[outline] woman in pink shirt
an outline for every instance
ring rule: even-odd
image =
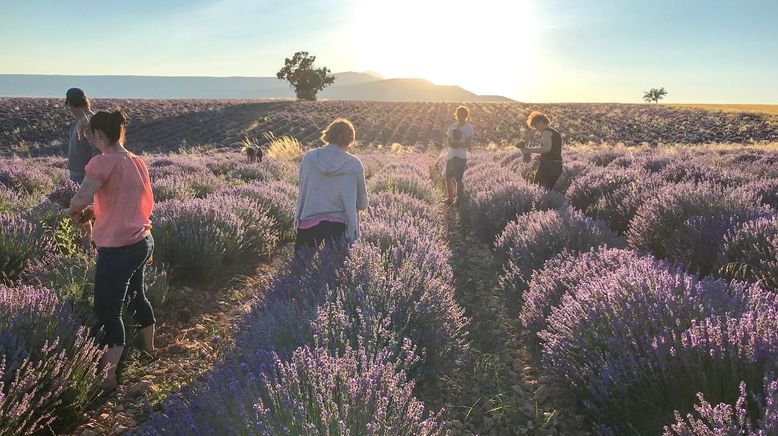
[[[125,343],[125,332],[121,314],[123,304],[129,294],[128,308],[138,324],[144,350],[150,353],[154,350],[154,328],[155,320],[153,310],[144,293],[144,269],[152,254],[154,243],[151,233],[150,217],[154,203],[148,170],[143,160],[123,147],[126,118],[119,110],[113,113],[98,112],[90,120],[93,144],[103,153],[92,158],[86,166],[84,180],[77,194],[73,197],[68,212],[71,217],[77,218],[94,199],[95,223],[93,229],[93,239],[98,249],[94,289],[94,307],[102,344],[108,347],[102,362],[108,372],[102,386],[105,391],[111,391],[117,387],[116,371]]]

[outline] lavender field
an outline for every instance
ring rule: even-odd
[[[530,106],[515,104],[476,104],[472,114],[480,136],[464,175],[465,195],[460,209],[442,207],[444,155],[440,151],[442,127],[452,112],[448,104],[235,102],[139,103],[128,133],[128,149],[144,151],[157,203],[153,212],[154,266],[146,278],[150,299],[171,332],[161,348],[169,367],[143,375],[132,369],[144,365],[130,352],[124,390],[106,403],[96,401],[97,362],[102,352],[89,338],[95,256],[80,246],[78,232],[63,211],[78,187],[66,180],[65,159],[55,155],[65,119],[43,117],[53,101],[3,99],[0,171],[0,434],[267,435],[456,435],[557,434],[778,435],[778,145],[778,126],[770,116],[622,105],[543,105],[556,118],[566,141],[564,171],[555,191],[547,192],[530,183],[534,169],[512,145],[525,135],[520,126]],[[362,144],[357,154],[367,169],[370,209],[362,216],[361,239],[350,247],[330,246],[301,258],[291,256],[298,161],[276,158],[252,164],[228,145],[243,133],[289,135],[311,147],[321,127],[335,115],[352,117]],[[182,137],[191,146],[211,145],[214,150],[178,152]],[[180,307],[200,300],[205,317]],[[186,341],[188,331],[197,331],[197,349]],[[220,325],[216,313],[236,312]],[[42,124],[29,128],[29,117]]]
[[[135,144],[135,151],[168,152],[201,147],[224,149],[244,135],[261,137],[264,132],[271,132],[276,136],[292,135],[306,146],[318,145],[320,129],[335,117],[348,117],[360,127],[359,144],[368,148],[395,143],[414,146],[418,150],[439,146],[444,139],[456,103],[428,103],[333,101],[309,102],[246,100],[139,100],[99,99],[94,102],[95,110],[112,110],[119,106],[129,115],[128,142]],[[477,140],[483,144],[512,145],[525,133],[525,120],[531,111],[538,110],[552,114],[567,143],[624,145],[693,144],[726,142],[744,144],[778,141],[778,116],[773,113],[712,111],[632,104],[537,104],[515,103],[471,103],[470,108],[473,123],[479,133]],[[60,99],[0,98],[0,155],[38,156],[63,153],[70,114]]]

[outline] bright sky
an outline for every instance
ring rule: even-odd
[[[317,55],[317,64],[328,66],[333,72],[373,70],[387,77],[422,77],[439,84],[456,84],[479,94],[498,94],[524,101],[606,101],[639,102],[644,89],[665,86],[669,102],[778,103],[778,0],[481,0],[468,2],[456,0],[143,0],[124,1],[88,0],[1,0],[0,5],[0,73],[219,76],[272,76],[283,64],[283,59],[302,49]]]

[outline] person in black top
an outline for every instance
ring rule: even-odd
[[[535,111],[529,115],[527,122],[529,127],[541,133],[542,141],[540,147],[523,147],[522,152],[527,156],[534,154],[539,154],[539,165],[534,177],[534,183],[543,187],[549,191],[553,188],[561,174],[562,170],[562,138],[560,134],[557,130],[550,126],[549,118],[545,114]]]

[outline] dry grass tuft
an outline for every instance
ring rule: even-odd
[[[267,133],[265,136],[269,143],[267,154],[271,159],[292,162],[301,162],[304,152],[301,143],[295,138],[291,136],[283,136],[279,138],[275,137],[272,133]]]

